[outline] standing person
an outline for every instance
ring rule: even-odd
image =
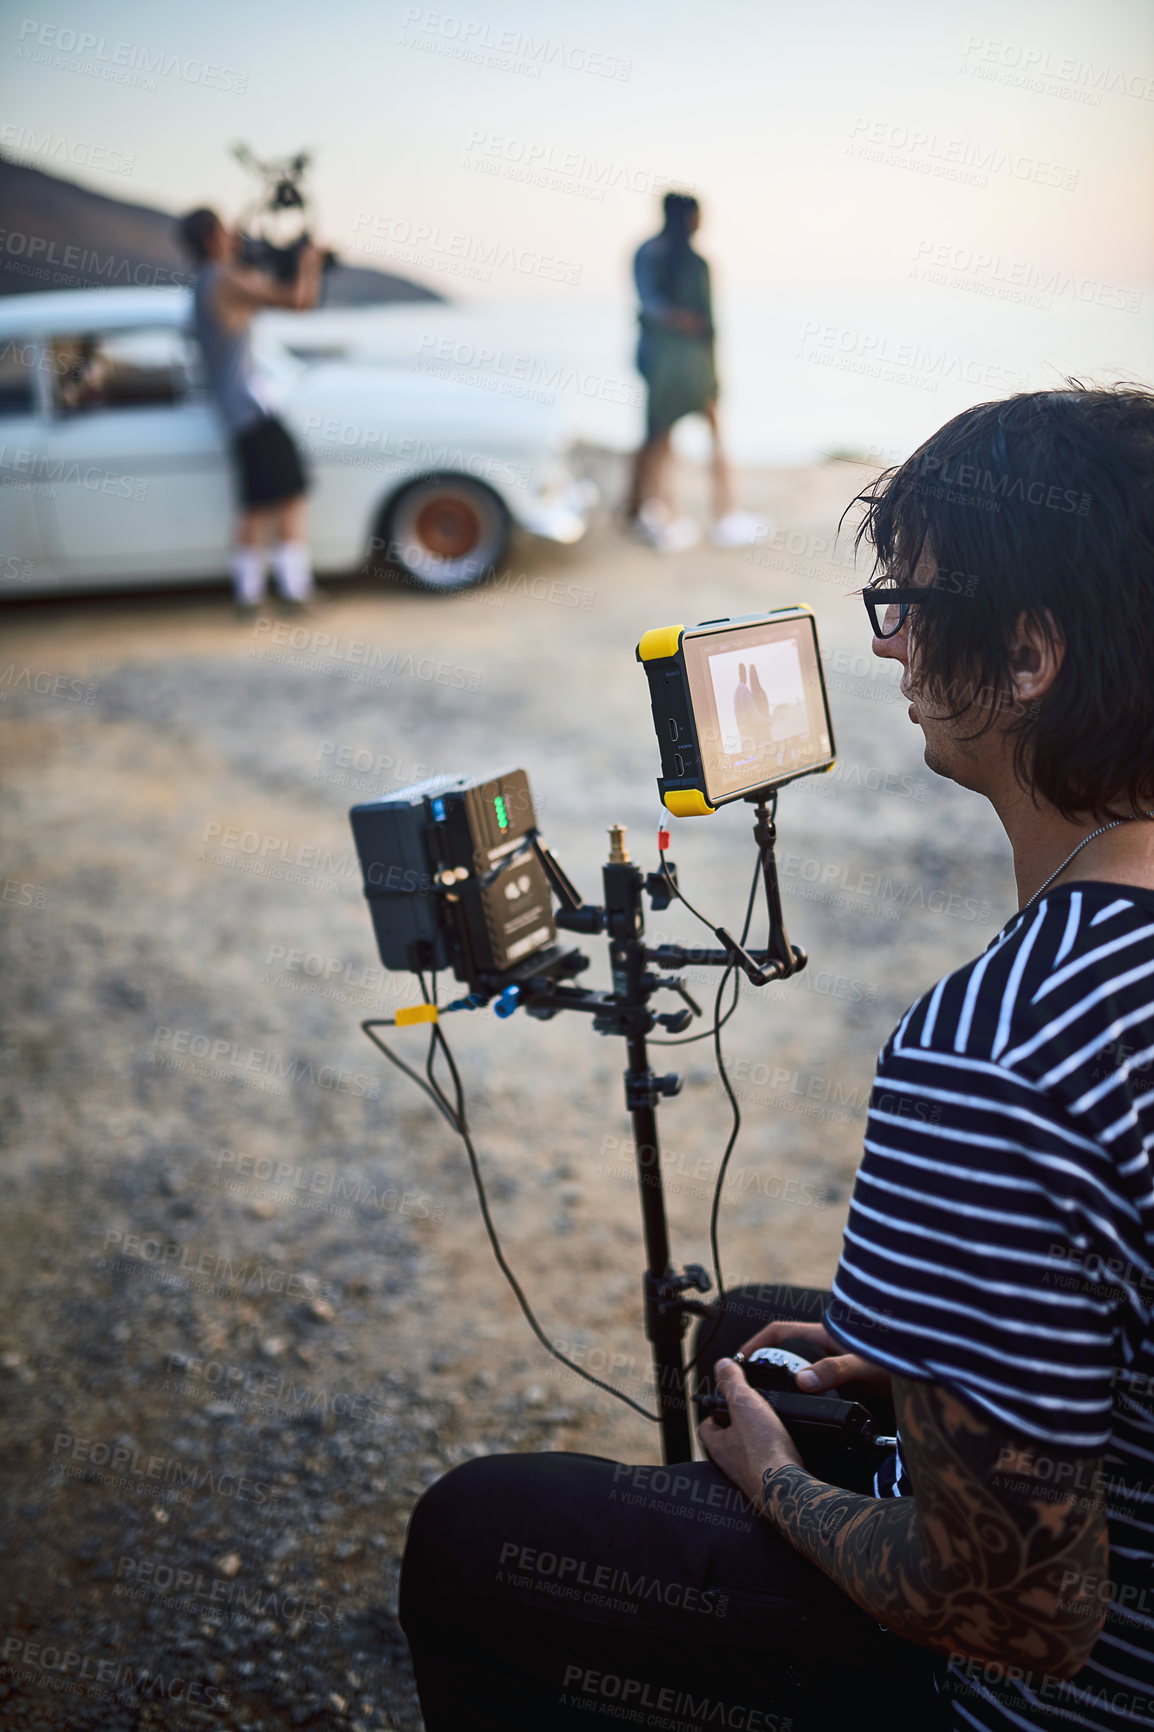
[[[299,452],[288,430],[271,411],[252,361],[250,333],[253,314],[264,307],[304,311],[318,302],[323,252],[312,244],[303,248],[296,282],[287,285],[238,262],[240,233],[226,229],[214,211],[198,208],[179,222],[181,242],[199,267],[193,284],[195,332],[202,352],[209,389],[231,439],[241,503],[230,559],[235,602],[241,613],[253,613],[264,600],[267,550],[271,542],[273,578],[282,600],[297,607],[308,607],[314,594],[307,537],[306,478]]]
[[[896,663],[930,771],[989,800],[1012,849],[1018,907],[984,950],[917,997],[881,1048],[842,1252],[831,1289],[737,1289],[699,1345],[698,1370],[726,1396],[730,1425],[699,1427],[709,1459],[653,1469],[561,1452],[485,1458],[454,1469],[423,1495],[410,1522],[399,1602],[429,1731],[516,1732],[603,1724],[601,1715],[650,1724],[827,1732],[862,1725],[902,1732],[1127,1732],[1154,1727],[1154,633],[1154,392],[1132,387],[1034,392],[964,410],[863,496],[878,578],[863,591],[876,656]],[[798,1390],[891,1400],[898,1435],[872,1482],[847,1489],[811,1473],[782,1424],[730,1355],[803,1335],[817,1363],[797,1376]]]
[[[700,534],[692,519],[678,515],[670,482],[671,435],[674,424],[688,413],[705,416],[712,436],[713,543],[719,546],[744,546],[768,533],[768,527],[751,514],[734,510],[731,472],[722,445],[718,415],[718,386],[709,266],[691,243],[700,225],[699,201],[685,194],[668,193],[663,200],[664,226],[660,234],[643,243],[635,255],[633,270],[640,303],[637,366],[648,386],[646,437],[635,459],[627,516],[648,543],[663,552],[680,551],[695,544]]]
[[[738,685],[734,694],[734,714],[743,749],[750,749],[755,744],[758,732],[759,716],[755,698],[747,679],[746,663],[740,662],[738,672]]]

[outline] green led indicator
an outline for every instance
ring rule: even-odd
[[[502,831],[508,828],[509,822],[505,801],[503,796],[499,794],[494,797],[494,807],[499,827]]]

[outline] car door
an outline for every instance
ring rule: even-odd
[[[46,571],[35,497],[44,421],[44,397],[40,388],[41,345],[18,335],[0,340],[0,594],[21,594],[45,579]]]
[[[227,571],[232,502],[224,435],[209,404],[196,388],[191,337],[176,325],[145,324],[106,330],[95,328],[58,334],[49,346],[52,412],[44,430],[39,463],[42,485],[36,495],[42,540],[63,581],[87,586],[221,575]]]

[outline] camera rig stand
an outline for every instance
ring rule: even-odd
[[[682,1079],[675,1073],[659,1075],[651,1067],[646,1039],[657,1025],[679,1035],[701,1011],[682,981],[654,971],[695,966],[741,969],[754,986],[789,977],[807,965],[805,951],[791,945],[785,932],[774,852],[776,833],[773,811],[764,794],[749,797],[755,808],[754,833],[769,916],[767,950],[750,953],[722,927],[714,929],[720,948],[701,949],[672,944],[650,947],[645,943],[643,897],[648,894],[653,910],[664,910],[678,894],[675,866],[665,861],[661,871],[646,875],[628,856],[621,826],[613,826],[609,859],[602,869],[604,905],[587,905],[534,829],[525,840],[540,862],[561,905],[555,916],[557,926],[581,934],[608,934],[613,987],[608,993],[573,985],[565,979],[583,971],[590,960],[578,951],[546,953],[524,963],[524,976],[510,984],[508,974],[491,982],[497,1015],[508,1016],[521,1006],[533,1017],[546,1020],[566,1009],[590,1013],[597,1032],[621,1036],[626,1041],[625,1102],[632,1119],[647,1261],[643,1282],[645,1331],[652,1347],[664,1461],[690,1460],[692,1449],[682,1340],[690,1315],[707,1316],[709,1307],[691,1294],[709,1292],[712,1280],[702,1265],[690,1264],[680,1273],[671,1265],[656,1110],[661,1099],[679,1093]],[[661,989],[675,990],[684,1001],[684,1008],[658,1014],[648,1002]]]

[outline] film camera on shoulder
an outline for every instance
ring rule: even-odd
[[[351,819],[381,959],[387,968],[416,974],[424,1001],[390,1019],[398,1027],[431,1023],[428,1080],[446,1013],[491,1006],[505,1019],[520,1009],[542,1021],[569,1010],[589,1016],[594,1030],[626,1041],[625,1102],[632,1117],[648,1264],[643,1278],[645,1327],[653,1352],[661,1427],[665,1461],[686,1460],[692,1453],[682,1340],[689,1316],[716,1315],[698,1296],[713,1284],[700,1264],[677,1271],[671,1261],[662,1187],[656,1108],[680,1090],[680,1076],[653,1071],[646,1039],[657,1026],[678,1037],[703,1013],[677,971],[711,965],[722,971],[713,1028],[718,1054],[723,989],[738,972],[756,987],[787,978],[807,964],[785,931],[774,852],[778,790],[797,778],[831,769],[835,747],[813,613],[795,606],[775,612],[647,631],[636,650],[648,679],[662,772],[657,784],[666,810],[678,817],[705,815],[739,799],[753,804],[757,868],[742,936],[710,923],[715,948],[646,943],[644,901],[657,913],[683,900],[664,819],[658,835],[658,867],[647,873],[630,858],[623,827],[613,826],[599,904],[585,902],[540,834],[526,771],[517,769],[486,778],[439,776],[352,809]],[[751,1356],[746,1374],[775,1406],[803,1449],[830,1461],[872,1461],[877,1450],[870,1415],[854,1401],[802,1395],[792,1379],[806,1356],[774,1349]],[[566,935],[608,936],[612,986],[602,991],[578,983],[590,960]],[[494,1250],[511,1282],[491,1225],[467,1128],[459,1076],[449,1054],[457,1102],[437,1101],[466,1142]],[[746,941],[759,879],[770,923],[765,949],[748,949]],[[468,990],[445,1005],[425,981],[448,969]],[[722,1398],[707,1391],[696,1398],[702,1411],[718,1414]],[[723,1162],[711,1217],[714,1258],[718,1265],[716,1230]],[[649,1001],[666,992],[681,1001],[672,1009],[656,1010]],[[514,1282],[520,1303],[539,1338],[555,1354]],[[363,1026],[394,1064],[402,1062],[373,1035],[378,1019]]]
[[[301,254],[311,241],[308,225],[308,198],[303,181],[311,163],[306,152],[262,162],[244,144],[237,144],[232,153],[241,166],[261,182],[261,190],[242,217],[241,263],[262,270],[285,285],[294,283],[299,273]],[[325,271],[337,263],[336,254],[327,251],[322,260]]]

